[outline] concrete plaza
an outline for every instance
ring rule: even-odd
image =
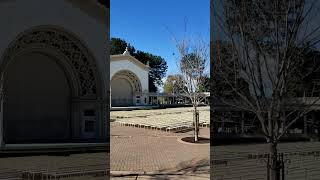
[[[211,172],[211,176],[215,180],[231,180],[235,179],[258,180],[265,180],[267,176],[266,158],[262,156],[267,153],[269,149],[267,144],[253,144],[249,145],[237,145],[215,146],[211,147],[212,154],[211,161],[212,170]],[[296,180],[318,180],[320,176],[320,142],[295,142],[291,143],[279,143],[279,153],[284,153],[285,167],[285,179]]]
[[[8,179],[9,180],[28,179],[41,178],[46,179],[46,175],[62,174],[63,173],[70,177],[62,177],[58,178],[62,180],[89,179],[96,180],[101,180],[106,178],[106,175],[101,175],[101,172],[108,170],[108,163],[109,155],[106,153],[103,152],[99,153],[92,153],[72,154],[68,156],[45,155],[35,156],[9,157],[0,157],[0,180]],[[24,173],[24,178],[21,177]]]
[[[110,150],[111,174],[119,176],[122,175],[138,174],[138,179],[210,179],[210,163],[209,156],[210,148],[209,144],[204,144],[196,145],[183,143],[178,140],[183,136],[193,136],[193,130],[189,131],[178,133],[147,129],[130,126],[121,126],[117,123],[111,123],[111,133],[110,142],[111,148]],[[200,129],[200,136],[205,137],[210,137],[209,128],[204,127]],[[137,175],[131,175],[133,176],[113,177],[111,179],[124,179],[137,178]]]

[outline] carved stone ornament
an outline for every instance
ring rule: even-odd
[[[118,78],[117,77],[123,76],[121,77],[126,77],[132,84],[135,92],[142,92],[141,84],[138,77],[132,72],[127,70],[122,70],[118,72],[112,77]]]
[[[34,46],[53,49],[64,55],[68,59],[68,63],[70,64],[78,82],[79,87],[79,95],[83,97],[96,97],[97,93],[97,68],[93,58],[88,51],[84,45],[77,39],[72,35],[60,30],[53,28],[37,28],[22,34],[7,50],[4,59],[8,59],[16,53],[24,49],[29,47]]]

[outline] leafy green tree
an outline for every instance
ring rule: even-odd
[[[199,87],[199,91],[202,92],[210,92],[210,77],[207,75],[205,75],[201,78],[203,78],[203,84],[200,84]]]
[[[167,64],[165,60],[162,57],[158,56],[138,50],[137,52],[133,54],[138,60],[145,64],[147,64],[148,61],[149,63],[150,68],[149,77],[149,91],[152,92],[157,92],[158,88],[157,86],[161,86],[163,84],[162,79],[165,77],[167,69]]]
[[[131,55],[135,53],[135,48],[128,43],[126,41],[119,38],[111,38],[110,41],[110,53],[111,55],[122,54],[125,50],[127,46],[129,51],[129,52]]]
[[[173,93],[173,84],[169,82],[165,82],[164,85],[164,93]]]
[[[99,3],[104,6],[108,8],[110,8],[110,0],[98,0]]]
[[[173,75],[169,75],[166,80],[164,84],[164,92],[167,93],[183,93],[183,91],[182,87],[183,83],[181,75],[177,74]]]

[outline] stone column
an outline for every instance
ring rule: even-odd
[[[99,111],[100,112],[96,114],[98,121],[97,123],[98,127],[96,127],[96,130],[100,131],[98,133],[98,137],[99,139],[103,139],[104,135],[104,132],[107,127],[105,127],[104,120],[106,118],[105,115],[106,110],[104,110],[104,105],[103,107],[104,103],[102,98],[101,101],[101,102],[97,104],[98,108],[97,108]]]
[[[112,94],[111,90],[111,86],[110,85],[109,92],[109,96],[110,100],[109,98],[110,103],[109,101],[110,105],[110,110],[112,106],[112,97],[110,96],[112,96],[111,92]]]

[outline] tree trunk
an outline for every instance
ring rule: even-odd
[[[277,147],[277,143],[276,143],[272,141],[270,143],[269,141],[270,155],[270,165],[269,163],[270,180],[280,180],[280,170],[278,164],[278,156]]]
[[[315,113],[313,110],[311,113],[311,135],[310,140],[312,141],[316,141],[315,132],[315,122],[316,116],[315,118]]]
[[[4,148],[5,145],[4,140],[4,133],[3,129],[4,131],[3,122],[3,113],[4,97],[3,82],[3,76],[2,74],[0,81],[0,149]]]
[[[245,126],[244,119],[245,121],[244,116],[244,112],[241,112],[241,134],[245,134],[245,129],[244,131]]]
[[[308,131],[307,122],[307,115],[306,113],[303,117],[304,128],[303,133],[306,138],[308,136],[308,132],[306,131]]]
[[[194,114],[193,112],[194,117],[193,115],[194,125],[194,141],[197,142],[198,140],[199,127],[198,124],[198,116],[199,118],[197,108],[195,105],[194,110]]]

